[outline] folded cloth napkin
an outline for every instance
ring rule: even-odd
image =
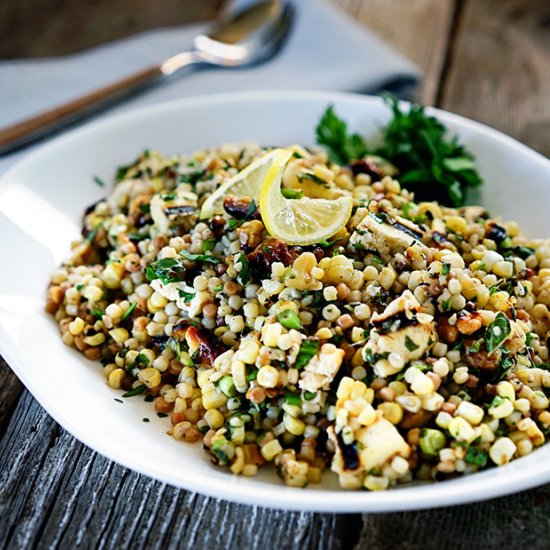
[[[236,70],[218,69],[214,68],[191,72],[171,82],[155,87],[108,112],[119,111],[164,100],[223,92],[259,89],[319,89],[368,93],[390,88],[415,86],[419,79],[419,72],[415,66],[392,49],[379,38],[357,23],[336,7],[325,0],[293,0],[296,14],[291,33],[281,52],[262,65]],[[190,48],[194,36],[208,29],[203,24],[147,32],[73,55],[58,58],[0,61],[0,127],[6,126],[72,99],[179,52]],[[0,173],[23,154],[20,152],[0,158]],[[253,0],[239,0],[230,7],[239,9]]]

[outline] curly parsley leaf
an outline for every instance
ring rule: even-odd
[[[331,161],[343,165],[362,158],[368,153],[373,153],[386,159],[398,168],[400,182],[415,194],[417,200],[437,201],[455,206],[464,205],[468,188],[480,186],[483,181],[477,170],[474,157],[459,141],[456,136],[449,136],[447,129],[438,119],[427,114],[423,106],[414,104],[407,110],[402,111],[396,96],[385,94],[384,98],[392,112],[392,120],[382,129],[383,145],[370,152],[364,139],[356,134],[349,134],[346,123],[335,114],[333,106],[329,106],[323,115],[316,129],[317,142],[326,147]]]
[[[366,144],[363,138],[357,134],[349,134],[346,123],[335,114],[333,106],[329,106],[321,118],[316,129],[317,142],[326,147],[331,161],[339,164],[344,165],[353,160],[363,157],[367,152]]]
[[[511,326],[509,321],[505,314],[499,311],[492,322],[487,328],[485,337],[487,353],[492,354],[508,337],[511,331]]]
[[[180,261],[174,258],[165,258],[152,263],[145,270],[146,277],[148,281],[152,281],[159,278],[163,284],[167,284],[184,280],[186,269]]]

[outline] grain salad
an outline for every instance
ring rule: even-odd
[[[151,400],[156,412],[170,417],[170,434],[179,441],[201,442],[213,463],[249,477],[271,462],[287,485],[300,487],[320,483],[325,472],[333,471],[343,488],[380,490],[415,480],[442,480],[504,464],[526,455],[545,443],[550,427],[550,370],[547,341],[550,324],[550,241],[525,239],[515,222],[502,222],[477,205],[451,209],[436,202],[415,202],[413,194],[400,185],[395,166],[372,155],[342,166],[331,161],[325,151],[291,145],[282,176],[282,193],[289,202],[304,197],[332,201],[351,196],[354,205],[342,228],[329,238],[307,245],[293,245],[266,231],[265,213],[253,197],[225,195],[222,211],[201,220],[201,206],[221,185],[267,154],[271,149],[250,144],[227,145],[169,159],[154,151],[144,151],[134,163],[120,168],[109,195],[85,211],[82,238],[73,243],[69,258],[51,277],[46,307],[58,323],[64,343],[101,364],[108,385],[126,398]]]

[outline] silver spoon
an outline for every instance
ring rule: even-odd
[[[281,45],[287,34],[292,21],[293,11],[291,5],[275,0],[271,0],[258,3],[220,23],[210,34],[196,36],[191,51],[179,53],[161,63],[135,73],[123,79],[101,88],[77,99],[6,128],[0,129],[0,155],[10,152],[69,125],[92,115],[156,84],[178,76],[191,67],[210,66],[234,68],[261,63],[273,55]]]

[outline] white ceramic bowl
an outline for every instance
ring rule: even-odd
[[[55,321],[44,312],[45,292],[51,272],[68,254],[70,241],[78,236],[83,209],[106,193],[92,181],[95,175],[109,182],[116,166],[134,159],[140,150],[147,147],[167,154],[191,151],[227,142],[253,141],[268,145],[313,144],[316,123],[329,102],[335,104],[337,112],[350,123],[351,129],[371,137],[389,117],[388,110],[378,98],[330,93],[276,92],[213,96],[151,106],[94,123],[55,139],[24,159],[0,179],[0,247],[2,262],[0,277],[0,351],[21,380],[56,421],[89,447],[128,467],[173,485],[222,498],[262,506],[330,512],[380,512],[449,505],[503,495],[550,481],[550,445],[502,467],[452,481],[398,488],[381,493],[353,492],[338,489],[334,476],[328,472],[323,485],[299,489],[285,487],[271,469],[253,478],[237,477],[212,465],[200,446],[178,443],[166,434],[168,419],[158,419],[150,404],[137,397],[120,403],[113,399],[119,395],[106,386],[100,367],[62,344]],[[480,170],[486,181],[478,198],[492,212],[520,222],[530,236],[550,237],[547,206],[550,202],[550,162],[528,148],[494,130],[452,114],[433,111],[453,131],[457,133],[478,158]]]

